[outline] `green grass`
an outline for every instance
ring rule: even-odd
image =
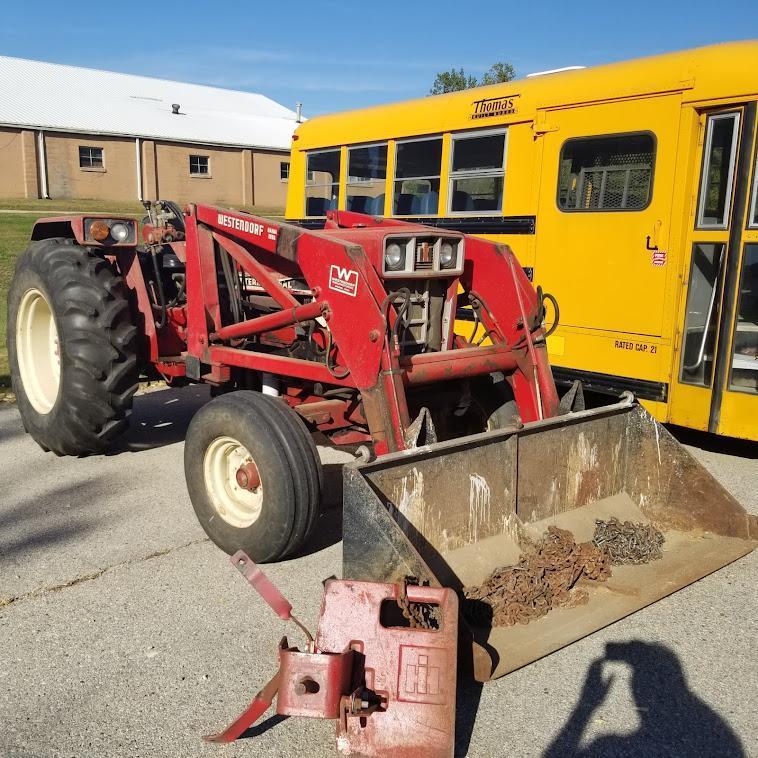
[[[0,211],[5,210],[21,211],[43,215],[54,215],[60,211],[71,213],[83,212],[106,213],[117,215],[135,216],[141,218],[146,214],[143,205],[138,202],[101,201],[90,199],[57,199],[50,200],[28,199],[0,199]],[[284,211],[280,208],[272,207],[239,205],[234,207],[240,210],[260,216],[282,218]]]
[[[144,208],[138,203],[111,202],[92,200],[60,200],[0,199],[0,399],[4,395],[3,390],[10,388],[10,379],[6,341],[7,319],[7,293],[13,274],[17,257],[27,246],[32,228],[36,220],[46,216],[57,215],[59,211],[78,212],[111,213],[115,215],[140,216],[144,215]],[[242,207],[240,209],[260,216],[281,218],[282,210],[278,208]],[[24,213],[2,213],[3,210],[18,210]]]
[[[6,340],[7,318],[7,293],[13,273],[17,256],[26,247],[34,221],[39,217],[35,214],[12,215],[6,214],[0,214],[0,389],[10,387],[10,382]]]
[[[58,211],[75,212],[82,211],[86,212],[109,213],[132,216],[144,215],[144,208],[140,203],[78,199],[56,199],[50,200],[28,199],[0,199],[0,210],[20,210],[38,213],[42,215],[49,215]]]

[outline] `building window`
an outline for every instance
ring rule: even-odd
[[[574,139],[569,140],[563,145],[560,156],[557,203],[562,211],[634,211],[644,209],[649,203],[651,195],[655,147],[654,136],[648,133]]]
[[[79,146],[79,162],[80,168],[87,169],[100,169],[104,168],[104,164],[103,155],[104,151],[102,147]]]
[[[336,208],[338,203],[341,149],[332,149],[323,151],[315,151],[307,154],[305,198],[306,202],[306,216],[325,216],[327,211]]]
[[[713,115],[708,118],[701,181],[697,225],[701,228],[726,229],[728,224],[736,159],[739,130],[740,113],[735,112]]]
[[[348,164],[347,197],[346,204],[347,210],[378,216],[384,216],[385,191],[387,160],[387,143],[375,145],[348,148]]]
[[[282,182],[286,182],[289,180],[290,168],[290,162],[280,162],[280,179]]]
[[[189,171],[191,176],[210,176],[209,163],[209,157],[200,155],[189,155]]]
[[[396,143],[395,176],[393,198],[393,214],[398,215],[437,215],[439,211],[439,198],[442,146],[442,137],[429,139],[417,140]]]
[[[449,209],[451,213],[461,214],[468,213],[479,215],[484,214],[496,214],[501,212],[504,182],[506,131],[453,135],[452,144],[449,201]]]

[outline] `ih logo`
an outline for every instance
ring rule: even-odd
[[[332,264],[330,270],[328,287],[332,290],[340,293],[355,297],[357,293],[358,285],[358,271],[349,269]]]
[[[425,647],[402,646],[398,686],[398,693],[399,699],[405,701],[432,704],[442,704],[446,702],[446,693],[441,691],[440,681],[442,672],[447,667],[447,657],[445,649]]]

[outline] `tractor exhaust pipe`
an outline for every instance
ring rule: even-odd
[[[262,394],[274,397],[280,397],[280,381],[278,377],[268,372],[263,372],[261,376]]]

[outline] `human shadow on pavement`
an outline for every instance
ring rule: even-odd
[[[722,758],[744,758],[746,754],[739,739],[726,721],[689,689],[680,661],[670,649],[662,645],[635,640],[627,643],[607,643],[605,654],[590,665],[581,695],[567,723],[542,758],[619,758],[623,756],[644,756],[650,758],[681,756],[718,756]],[[612,685],[613,677],[603,678],[603,667],[606,662],[624,662],[632,669],[631,687],[640,721],[639,729],[631,734],[604,734],[587,743],[584,736],[596,710],[602,705]]]
[[[181,388],[169,388],[146,393],[135,396],[128,430],[106,453],[112,455],[128,452],[136,452],[153,449],[183,441],[192,417],[210,398],[209,387],[202,385],[194,385]]]

